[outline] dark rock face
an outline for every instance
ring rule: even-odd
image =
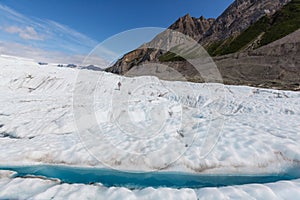
[[[152,50],[146,48],[142,48],[133,51],[126,54],[120,59],[111,67],[107,69],[106,70],[106,71],[118,74],[124,74],[130,70],[133,67],[139,64],[148,60],[150,61],[150,57],[151,58],[153,54],[155,58],[156,53]],[[151,60],[155,60],[153,59],[152,59]]]

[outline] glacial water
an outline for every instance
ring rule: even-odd
[[[109,169],[76,167],[56,165],[37,165],[35,166],[0,166],[0,170],[9,170],[17,172],[16,177],[37,176],[41,176],[47,178],[52,178],[59,179],[63,182],[70,183],[78,183],[87,184],[100,183],[108,187],[117,186],[130,188],[134,189],[139,188],[152,187],[156,188],[160,187],[183,188],[191,188],[214,187],[248,184],[253,183],[267,183],[285,180],[290,180],[299,178],[300,176],[299,168],[292,168],[284,173],[276,174],[243,175],[213,175],[193,174],[177,172],[149,172],[145,173],[129,172],[125,172]]]

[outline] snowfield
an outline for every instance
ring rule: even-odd
[[[224,86],[220,84],[202,84],[161,81],[154,77],[139,77],[135,78],[121,77],[109,73],[56,67],[56,65],[40,66],[35,61],[5,56],[0,56],[1,71],[0,76],[0,166],[40,164],[59,164],[92,167],[108,167],[122,170],[145,171],[161,170],[213,174],[260,174],[284,172],[290,168],[300,165],[300,93],[296,92],[254,88],[245,86]],[[300,179],[260,185],[256,184],[218,188],[207,188],[196,190],[188,189],[148,188],[141,190],[131,190],[124,188],[106,188],[100,185],[61,184],[59,181],[36,178],[14,178],[6,172],[0,172],[0,198],[42,199],[59,198],[106,198],[117,199],[125,197],[129,199],[145,198],[194,199],[219,199],[236,198],[271,199],[292,198],[300,195]],[[96,88],[91,87],[91,81],[97,80]],[[119,91],[117,87],[119,81],[122,85]],[[78,75],[87,79],[77,80]]]

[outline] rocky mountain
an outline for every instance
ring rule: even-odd
[[[190,14],[188,14],[184,16],[179,18],[175,23],[171,25],[168,29],[175,30],[191,37],[195,40],[197,41],[201,39],[204,34],[208,31],[215,22],[215,19],[212,18],[206,19],[202,16],[199,18],[191,17]]]
[[[287,4],[276,12],[272,14],[267,14],[262,17],[243,31],[234,37],[230,37],[225,39],[217,40],[213,42],[206,46],[207,50],[211,56],[217,56],[224,55],[236,52],[248,50],[253,50],[268,44],[277,40],[295,31],[300,28],[300,0],[293,0]]]
[[[230,84],[242,84],[268,87],[297,89],[299,80],[291,72],[291,67],[283,67],[283,61],[279,59],[278,55],[269,54],[269,52],[277,51],[282,53],[281,58],[293,60],[289,65],[298,67],[299,41],[299,34],[289,34],[300,28],[299,14],[300,10],[300,0],[236,0],[216,19],[206,19],[203,17],[198,18],[192,17],[188,14],[180,18],[168,28],[182,33],[194,39],[206,49],[214,59],[224,79],[224,82]],[[163,47],[168,50],[175,47],[171,45],[179,38],[175,36],[168,30],[160,34],[150,42],[143,45],[138,49],[127,54],[116,62],[116,63],[106,71],[121,74],[128,74],[128,71],[134,71],[131,75],[147,74],[148,69],[144,69],[140,67],[136,70],[137,66],[141,66],[147,63],[154,63],[167,65],[171,68],[178,72],[188,81],[201,82],[204,80],[197,75],[191,64],[177,56],[165,50],[149,48],[150,47]],[[287,43],[282,50],[282,44],[274,46],[273,42],[286,36],[289,35],[288,38],[293,38],[292,43]],[[291,50],[294,54],[288,54]],[[286,78],[291,77],[290,82]]]
[[[254,50],[240,52],[214,57],[214,62],[222,76],[223,83],[231,85],[245,85],[268,88],[291,90],[300,90],[300,29],[284,37],[269,44]],[[192,64],[186,61],[169,61],[162,64],[152,63],[144,63],[133,67],[124,75],[129,76],[153,75],[165,80],[174,80],[198,82],[204,82],[205,80],[199,74]]]
[[[277,11],[282,8],[282,6],[291,1],[289,0],[236,0],[218,17],[210,28],[200,40],[199,42],[203,45],[206,45],[210,43],[226,39],[237,35],[264,16],[267,15],[273,15]]]
[[[160,56],[167,52],[163,50],[162,51],[162,47],[169,49],[172,44],[177,43],[177,37],[172,34],[169,30],[174,30],[184,34],[192,38],[197,41],[201,38],[212,25],[216,20],[211,18],[206,19],[202,16],[199,18],[192,17],[188,14],[182,17],[181,17],[165,31],[156,36],[153,40],[148,43],[142,45],[141,47],[126,54],[120,59],[110,68],[106,70],[113,73],[124,74],[134,66],[136,66],[142,63],[149,62],[158,62]],[[159,47],[157,48],[147,48],[152,46],[153,47]]]

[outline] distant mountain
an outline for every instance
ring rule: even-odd
[[[103,69],[97,66],[92,65],[82,66],[78,66],[75,64],[64,64],[66,65],[62,64],[58,64],[57,67],[60,67],[73,68],[88,70],[99,71],[104,71]]]
[[[232,60],[232,53],[245,52],[242,56],[249,56],[258,52],[271,52],[265,48],[275,48],[267,45],[292,33],[300,28],[300,0],[236,0],[216,19],[206,19],[202,16],[199,18],[192,17],[188,14],[180,18],[168,28],[182,33],[191,37],[204,47],[216,62],[226,83],[231,84],[245,84],[259,86],[296,89],[299,86],[288,86],[284,84],[278,84],[279,80],[274,76],[264,77],[275,84],[265,84],[260,81],[262,77],[258,75],[261,70],[260,66],[255,67],[256,59],[252,60],[252,69],[257,78],[248,72],[245,72],[246,67],[242,66],[241,62],[228,64],[228,58],[232,62],[239,60]],[[146,48],[149,46],[163,46],[167,47],[172,44],[172,41],[178,39],[166,31],[157,36],[150,42],[133,51],[126,54],[111,67],[105,71],[120,74],[124,74],[135,67],[147,63],[164,63],[180,72],[187,80],[197,82],[203,82],[201,78],[195,76],[193,67],[183,59],[172,53],[161,50]],[[271,63],[264,62],[259,64],[271,66],[270,73],[264,75],[277,73],[273,69],[280,67],[279,63],[273,63],[269,56],[268,59]],[[293,65],[296,66],[300,64],[296,62],[297,58],[291,57],[287,54],[291,46],[287,46],[281,51],[287,53],[282,56],[295,61]],[[295,37],[292,43],[295,47],[296,57],[299,52],[298,43],[299,35],[295,34],[289,37]],[[252,57],[244,66],[249,66]],[[252,81],[246,79],[251,75]],[[240,73],[232,73],[240,69]],[[257,49],[264,46],[264,50]],[[234,67],[233,71],[228,69]],[[276,46],[277,50],[281,48]]]

